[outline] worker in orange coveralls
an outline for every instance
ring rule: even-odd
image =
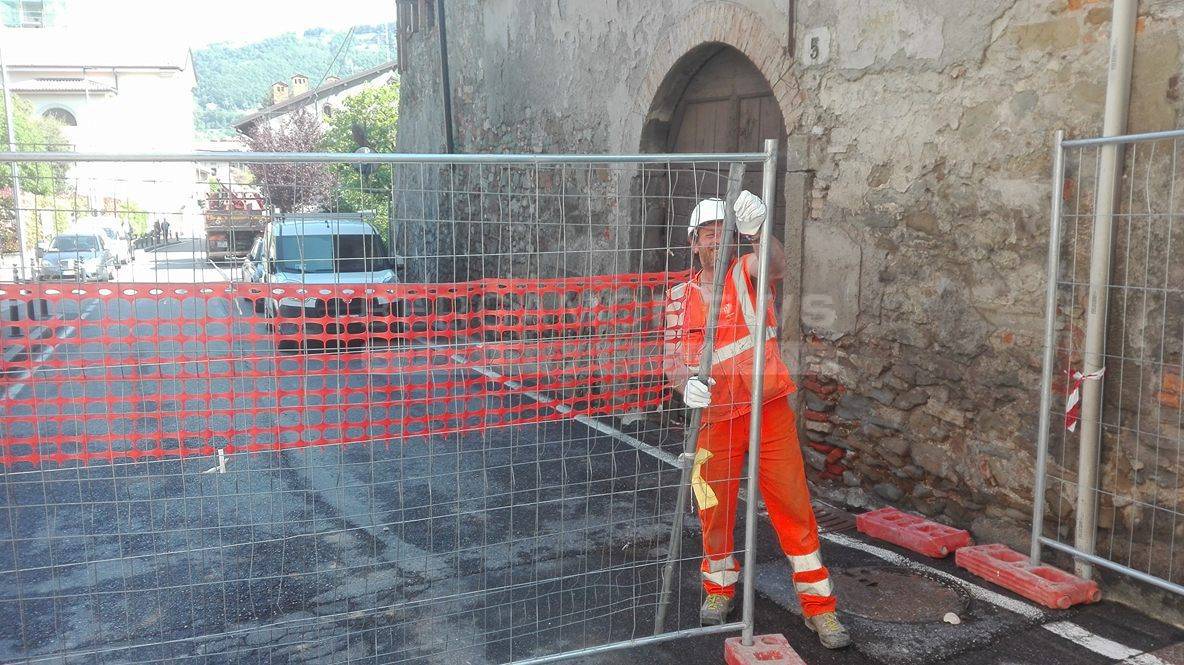
[[[706,321],[726,202],[717,198],[702,200],[691,214],[687,230],[692,250],[701,267],[688,282],[676,285],[667,294],[664,368],[667,377],[682,394],[687,407],[704,409],[691,482],[702,526],[704,558],[700,567],[706,596],[700,612],[703,625],[723,624],[731,610],[740,567],[733,554],[737,495],[749,439],[755,332],[760,328],[755,312],[757,251],[733,260],[724,283],[709,382],[696,378],[705,333]],[[795,389],[778,349],[774,314],[765,312],[767,324],[759,460],[759,488],[780,543],[791,564],[795,589],[808,627],[817,633],[824,647],[835,649],[850,645],[850,635],[835,615],[836,602],[827,570],[821,562],[816,519],[811,506],[789,396]],[[744,190],[735,203],[737,231],[746,236],[756,236],[766,218],[766,205],[756,196]],[[770,278],[775,279],[785,273],[785,255],[782,245],[773,238],[770,248]]]

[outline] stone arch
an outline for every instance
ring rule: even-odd
[[[634,145],[644,146],[648,126],[664,109],[653,106],[672,86],[667,76],[679,68],[679,61],[698,52],[702,58],[710,55],[699,47],[712,44],[727,45],[744,54],[769,83],[785,124],[785,135],[791,135],[801,115],[802,94],[792,70],[793,59],[782,43],[769,29],[761,16],[739,4],[717,2],[698,5],[675,21],[653,48],[650,63],[642,80],[637,97],[636,125],[633,131],[636,141]],[[694,64],[692,60],[682,64]]]

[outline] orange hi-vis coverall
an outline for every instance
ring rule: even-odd
[[[700,567],[706,593],[732,596],[741,569],[733,554],[737,495],[749,442],[754,347],[757,322],[752,274],[747,257],[733,261],[724,284],[712,363],[712,400],[703,415],[692,482],[702,525],[704,558]],[[806,617],[834,611],[836,603],[827,570],[821,562],[816,520],[809,499],[800,448],[788,395],[796,389],[780,356],[772,311],[766,312],[767,334],[759,458],[759,488],[782,548],[792,565],[794,586]],[[665,339],[666,349],[664,364],[667,378],[679,387],[697,371],[706,331],[709,294],[700,287],[698,273],[688,282],[676,285],[669,291],[666,307]]]

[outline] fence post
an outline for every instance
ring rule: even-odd
[[[1033,513],[1030,543],[1030,556],[1033,564],[1039,564],[1041,556],[1041,538],[1043,531],[1045,476],[1051,419],[1051,398],[1052,376],[1055,360],[1055,341],[1057,286],[1059,274],[1059,251],[1064,177],[1063,130],[1057,130],[1054,136],[1050,224],[1047,269],[1046,304],[1044,354],[1040,390],[1040,407],[1033,496]]]
[[[733,207],[740,192],[745,168],[743,164],[733,163],[729,171],[724,226],[713,277],[712,295],[706,320],[707,324],[697,377],[705,382],[709,379],[714,345],[718,326],[718,318],[725,278],[735,245],[735,216]],[[704,409],[693,409],[690,420],[686,428],[684,450],[682,455],[678,496],[672,523],[668,556],[663,575],[655,622],[654,635],[660,634],[663,629],[673,581],[674,572],[680,555],[684,516],[689,496],[692,469]]]
[[[19,270],[20,277],[16,281],[23,281],[29,264],[26,256],[25,231],[22,213],[22,190],[19,171],[19,164],[14,160],[10,165],[11,187],[20,265]],[[5,110],[7,139],[7,149],[15,153],[17,149],[15,133],[14,115],[8,79],[8,73],[3,54],[3,49],[0,49],[0,88],[2,88],[2,99]]]
[[[21,309],[19,300],[12,300],[7,302],[7,320],[15,323],[21,320],[20,313]],[[14,325],[9,327],[10,332],[9,336],[14,339],[22,337],[22,328],[18,325]]]
[[[745,555],[743,565],[742,632],[742,645],[749,646],[753,645],[755,590],[754,592],[756,532],[755,525],[759,496],[757,481],[761,433],[760,428],[762,414],[767,314],[769,307],[769,247],[772,236],[770,223],[767,219],[761,229],[761,240],[759,246],[756,311],[759,324],[754,342],[753,373],[747,471],[747,495],[745,518]],[[762,199],[768,211],[775,210],[775,189],[778,146],[776,139],[767,139],[764,144],[765,157],[762,168]]]

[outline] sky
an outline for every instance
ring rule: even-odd
[[[285,32],[300,32],[311,27],[344,28],[355,25],[391,22],[395,20],[396,0],[333,0],[329,2],[285,0],[67,0],[65,25],[72,28],[87,28],[116,36],[123,35],[133,39],[136,34],[148,34],[171,41],[177,40],[194,49],[218,41],[247,43]]]

